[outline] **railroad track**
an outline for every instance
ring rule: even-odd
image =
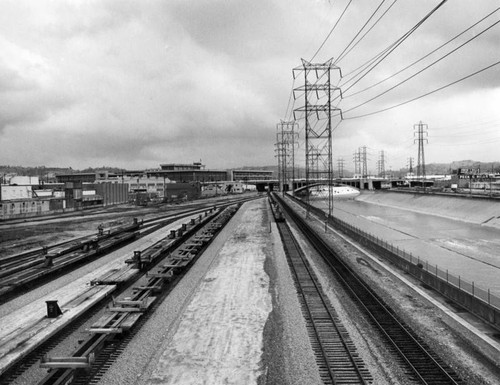
[[[393,352],[404,366],[411,380],[423,384],[462,384],[461,380],[455,372],[408,326],[396,314],[348,265],[344,263],[320,236],[282,199],[277,197],[288,215],[296,224],[309,241],[330,266],[334,275],[354,300],[377,328],[385,339]]]
[[[293,273],[301,305],[308,329],[320,376],[324,384],[370,384],[373,380],[363,361],[358,355],[355,347],[333,308],[324,294],[314,273],[310,268],[304,255],[287,224],[283,222],[277,222],[289,264]]]
[[[138,221],[135,217],[133,223],[108,229],[99,233],[88,235],[19,254],[0,258],[0,292],[3,302],[22,292],[19,289],[28,287],[39,281],[54,279],[64,272],[80,263],[84,263],[96,257],[100,257],[122,245],[151,233],[175,221],[203,211],[214,205],[208,201],[195,205],[149,219]],[[232,199],[217,206],[224,208],[231,205],[249,200],[249,197]]]
[[[81,384],[95,383],[132,339],[138,327],[145,323],[154,310],[168,294],[172,288],[209,244],[218,232],[232,216],[239,206],[233,204],[223,209],[211,210],[216,214],[202,215],[179,228],[173,238],[166,235],[165,239],[144,250],[132,259],[126,261],[127,266],[122,269],[124,273],[134,271],[133,275],[116,272],[111,276],[104,274],[101,279],[91,282],[91,285],[120,285],[113,295],[119,294],[127,289],[132,289],[133,294],[121,300],[113,299],[102,316],[95,322],[89,330],[91,334],[70,357],[42,357],[40,365],[51,369],[48,375],[41,380],[39,384]],[[49,339],[42,345],[0,376],[0,383],[13,383],[37,361],[65,337],[58,334]],[[101,312],[106,303],[97,304],[88,312],[82,314],[60,332],[64,334],[74,333],[91,316]],[[116,279],[123,279],[120,284]]]

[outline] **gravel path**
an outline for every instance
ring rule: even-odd
[[[99,383],[104,385],[125,384],[150,384],[154,383],[203,384],[321,384],[305,327],[292,278],[290,274],[277,229],[273,224],[270,230],[267,199],[245,204],[173,290],[147,324],[140,330],[134,343],[130,344]],[[233,361],[233,372],[222,377],[214,375],[213,362],[207,364],[206,358],[199,355],[199,351],[207,346],[216,352],[240,352],[229,356]],[[214,316],[206,318],[204,302],[215,304],[218,300],[231,304],[222,311],[230,320],[225,326],[232,339],[227,339],[211,332],[220,322],[218,308],[214,308]],[[213,287],[210,295],[217,296],[214,302],[206,296],[206,289],[215,281],[225,279],[217,271],[229,272],[230,259],[239,263],[238,273],[226,278],[233,284],[220,291]],[[196,380],[190,375],[182,375],[175,369],[180,367],[190,372],[188,361],[197,358],[199,376]],[[248,351],[258,352],[258,368],[246,366]],[[252,334],[254,340],[243,337],[235,338],[235,331],[245,323],[247,332]],[[159,362],[165,367],[170,367],[173,378],[162,378],[157,368]],[[197,320],[206,332],[208,337],[201,335],[193,320]],[[227,369],[228,361],[222,357],[221,371]],[[248,265],[248,259],[252,254],[258,263]],[[265,318],[255,317],[255,309],[260,309],[257,313],[266,314]],[[248,296],[246,300],[237,297],[242,290]],[[193,333],[190,337],[186,337],[186,327],[190,327]],[[254,311],[242,311],[246,306]],[[245,280],[250,276],[258,279]],[[207,339],[212,337],[208,346]]]

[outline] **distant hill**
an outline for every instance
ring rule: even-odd
[[[87,168],[80,170],[73,169],[70,167],[48,167],[44,166],[30,167],[6,165],[0,165],[0,178],[7,175],[38,176],[42,178],[47,178],[56,174],[88,173],[106,170],[117,174],[125,169],[115,167],[104,166],[97,168]],[[472,168],[479,169],[483,172],[493,172],[500,173],[500,162],[482,162],[471,160],[462,160],[449,163],[432,163],[426,164],[426,174],[449,174],[460,168]],[[278,178],[278,165],[268,165],[266,166],[244,166],[233,169],[236,170],[262,170],[273,171],[273,178]],[[295,172],[296,178],[305,178],[305,167],[296,167]],[[393,174],[403,176],[409,171],[408,168],[402,168],[398,171],[393,172]],[[345,169],[344,176],[352,176],[353,170]],[[335,176],[337,176],[337,169],[334,167]],[[416,163],[413,170],[416,171]]]
[[[426,174],[451,174],[456,170],[460,168],[472,168],[481,170],[483,172],[500,172],[500,162],[482,162],[471,160],[463,160],[459,161],[454,161],[450,163],[431,163],[425,165]],[[400,169],[400,173],[405,173],[409,171],[407,167]],[[414,170],[414,172],[416,168],[416,164]]]

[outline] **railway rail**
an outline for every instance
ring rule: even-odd
[[[55,278],[56,274],[82,262],[88,261],[99,256],[103,256],[110,251],[137,238],[147,235],[176,220],[204,211],[213,204],[204,202],[184,209],[176,210],[167,214],[139,221],[135,217],[132,223],[104,230],[102,228],[96,233],[80,237],[67,241],[39,248],[15,255],[0,257],[0,292],[3,301],[7,300],[20,288],[34,283],[42,278],[46,279]],[[248,198],[239,198],[220,204],[221,208],[248,200]]]
[[[122,270],[110,275],[106,274],[90,283],[97,286],[102,285],[120,286],[122,292],[127,288],[132,287],[132,295],[119,299],[113,299],[102,316],[87,330],[92,334],[70,357],[52,357],[44,356],[41,361],[41,367],[49,368],[50,372],[39,384],[47,384],[92,383],[109,366],[109,362],[119,354],[120,347],[133,337],[134,330],[147,320],[150,313],[166,296],[175,283],[194,262],[215,236],[237,210],[239,206],[234,204],[222,209],[218,209],[208,216],[208,212],[193,219],[168,235],[165,239],[138,253],[128,260]],[[0,376],[0,382],[10,383],[23,374],[13,368]],[[78,324],[79,320],[88,319],[90,313],[96,313],[94,309],[81,315],[72,324]],[[23,364],[24,360],[33,361],[33,354],[20,361],[17,367],[30,366]],[[34,354],[37,358],[45,349],[42,345]],[[51,338],[44,344],[51,348],[55,345]],[[114,295],[118,295],[115,289]]]
[[[339,318],[322,289],[315,274],[310,267],[302,250],[276,205],[272,204],[274,214],[283,244],[289,265],[293,274],[301,305],[306,321],[320,376],[324,384],[371,384],[373,380],[363,361],[358,355],[355,346]]]
[[[297,226],[331,268],[335,277],[364,312],[385,339],[393,353],[397,356],[409,375],[409,379],[422,384],[462,384],[461,380],[451,367],[444,363],[430,347],[403,321],[396,314],[358,275],[354,270],[350,268],[306,222],[302,217],[298,214],[281,197],[274,195],[288,216]]]

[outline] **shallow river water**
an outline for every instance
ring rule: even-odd
[[[400,248],[425,261],[431,266],[436,266],[465,280],[471,282],[483,289],[490,289],[492,294],[500,297],[500,230],[496,228],[464,222],[459,220],[426,214],[394,207],[383,206],[356,200],[334,201],[333,215]],[[314,202],[319,207],[325,204]]]

